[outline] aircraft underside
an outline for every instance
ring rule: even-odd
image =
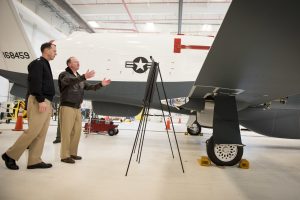
[[[191,104],[187,104],[180,109],[171,106],[171,112],[187,114],[193,116],[197,116],[193,122],[188,125],[187,131],[192,135],[199,135],[202,127],[208,127],[213,128],[213,135],[207,142],[207,152],[210,159],[217,165],[235,165],[241,160],[243,153],[243,145],[241,139],[239,126],[240,124],[249,129],[261,134],[273,137],[296,139],[300,139],[300,111],[297,106],[300,104],[300,95],[290,96],[288,101],[280,102],[276,101],[268,105],[260,105],[239,110],[234,96],[217,94],[213,99],[203,99],[195,102],[198,106],[198,111],[193,110],[195,105]],[[86,92],[86,98],[92,101],[93,108],[96,113],[104,115],[125,116],[133,116],[138,114],[142,109],[142,100],[144,93],[145,83],[125,82],[113,82],[112,86],[99,91],[90,91]],[[27,74],[18,74],[4,73],[2,71],[1,75],[9,79],[11,82],[15,82],[11,90],[11,94],[24,98],[26,94],[27,90],[25,85]],[[183,91],[192,86],[192,82],[185,83],[166,83],[167,92],[170,99],[186,95]],[[155,94],[151,107],[156,109],[160,109],[160,104]],[[119,98],[115,98],[118,94]],[[178,88],[182,90],[173,89]],[[164,106],[164,109],[168,108]]]
[[[276,101],[267,105],[252,106],[247,108],[241,109],[240,103],[236,102],[236,96],[216,94],[212,99],[196,99],[190,98],[186,104],[178,107],[171,107],[172,112],[180,113],[190,115],[195,119],[188,125],[187,130],[191,135],[200,135],[202,127],[208,127],[213,128],[213,135],[207,142],[207,152],[210,159],[217,165],[235,165],[241,160],[243,153],[243,145],[241,139],[239,126],[240,124],[249,129],[261,134],[273,137],[297,139],[300,139],[300,110],[297,108],[300,103],[300,96],[289,97],[288,101],[284,101],[280,102]],[[91,100],[94,112],[104,115],[121,116],[136,116],[142,109],[142,103],[146,82],[122,82],[114,81],[110,87],[104,88],[98,91],[85,91],[85,98]],[[27,78],[27,74],[9,72],[1,70],[1,75],[15,83],[11,90],[11,94],[24,98],[27,91],[26,86]],[[186,92],[193,84],[193,82],[182,82],[165,83],[166,91],[169,99],[187,96]],[[157,95],[155,93],[151,107],[156,109],[160,109],[160,103]],[[57,101],[59,92],[57,91],[56,101]],[[164,105],[164,109],[168,108]]]

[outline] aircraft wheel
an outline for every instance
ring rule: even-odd
[[[215,144],[213,136],[211,138],[206,141],[206,143],[207,153],[210,160],[215,164],[219,166],[231,166],[235,165],[239,163],[242,157],[243,153],[243,146],[240,146],[232,144]]]
[[[117,129],[113,130],[115,131],[115,135],[117,135],[119,132],[119,130]]]
[[[197,136],[201,134],[201,126],[196,120],[191,126],[187,127],[187,131],[190,135],[195,136]]]

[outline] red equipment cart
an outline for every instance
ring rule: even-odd
[[[117,125],[115,125],[113,121],[105,120],[104,119],[92,118],[91,120],[91,124],[90,122],[86,123],[85,124],[84,128],[84,132],[95,132],[97,133],[106,132],[111,136],[117,135],[119,131],[117,127],[119,126]]]

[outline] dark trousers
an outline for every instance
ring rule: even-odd
[[[61,138],[60,125],[60,119],[59,115],[60,117],[59,112],[60,109],[58,109],[58,116],[57,114],[58,118],[57,123],[58,123],[57,130],[56,136],[57,134],[56,139],[57,140],[59,140],[60,142]]]

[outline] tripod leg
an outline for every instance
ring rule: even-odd
[[[137,131],[138,135],[135,139],[134,146],[134,154],[135,152],[137,143],[139,136],[141,125],[144,123],[142,123],[144,119],[143,120],[144,116],[145,110],[144,107],[141,115],[141,119],[139,124],[138,129]]]
[[[184,169],[181,156],[178,143],[174,128],[174,126],[173,122],[172,117],[170,117],[173,130],[174,136],[176,142],[178,153],[180,160],[183,173],[184,173]],[[171,116],[170,110],[169,113]]]
[[[136,134],[134,143],[132,149],[130,157],[127,168],[125,176],[127,176],[129,169],[133,154],[135,150],[137,142],[139,136],[140,130],[138,130]],[[142,114],[142,119],[139,124],[139,128],[143,122],[144,118]]]
[[[139,148],[137,156],[137,160],[139,164],[140,163],[141,155],[142,152],[145,135],[146,128],[149,114],[150,106],[151,108],[151,103],[153,96],[154,89],[156,80],[156,78],[155,74],[157,69],[156,68],[152,68],[152,73],[149,74],[149,78],[147,81],[148,86],[146,90],[146,93],[144,101],[146,105],[145,107],[146,109],[145,113],[146,112],[145,116],[146,116],[144,125],[142,128],[142,132],[140,140]]]
[[[139,148],[140,147],[138,152],[137,159],[138,163],[140,163],[141,156],[144,142],[145,135],[148,119],[149,115],[150,105],[149,106],[147,109],[147,114],[144,116],[146,116],[145,119],[144,128],[143,126],[141,137],[140,144]]]
[[[180,160],[181,165],[183,173],[184,173],[184,169],[181,156],[178,143],[177,138],[175,132],[173,121],[171,115],[170,107],[169,106],[168,101],[166,101],[168,110],[170,117],[172,125],[174,136],[175,139],[178,152],[178,153]],[[162,78],[161,72],[159,66],[158,67],[158,72],[160,77],[163,90],[165,99],[167,99],[167,97],[164,85]]]
[[[138,159],[140,152],[142,142],[141,142],[143,137],[145,126],[147,118],[148,113],[148,109],[146,106],[145,110],[143,122],[141,126],[140,132],[139,143],[138,150],[136,158],[136,163],[138,160]]]
[[[156,87],[157,91],[160,104],[163,117],[164,121],[164,124],[166,124],[165,116],[164,113],[162,105],[160,100],[161,100],[159,91],[157,83],[156,82]],[[168,129],[166,129],[168,137],[169,142],[172,155],[172,156],[174,160],[174,155],[172,146],[170,138]],[[166,100],[167,102],[167,99]]]

